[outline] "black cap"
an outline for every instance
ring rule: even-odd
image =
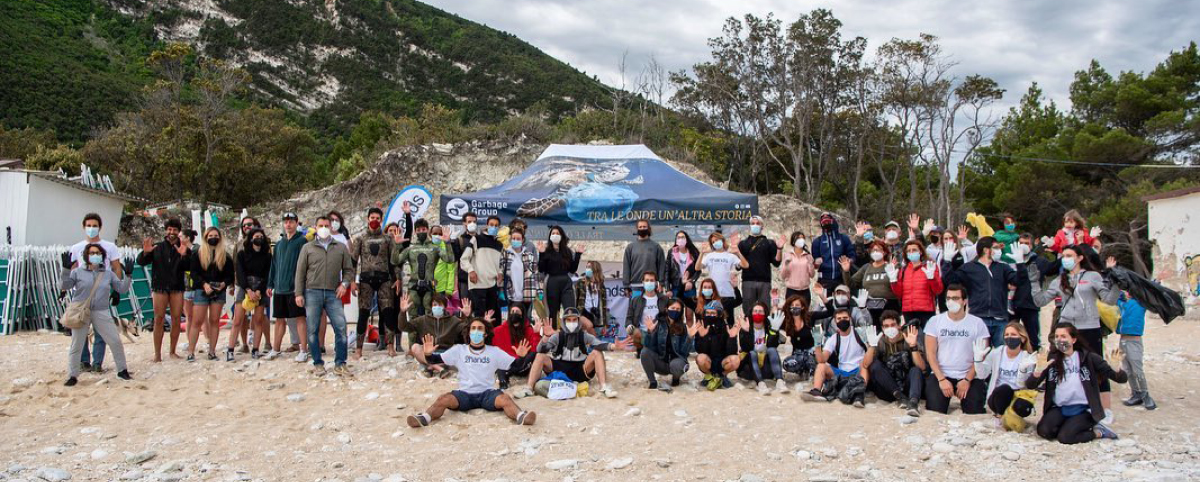
[[[293,212],[286,212],[285,214],[284,212],[282,219],[285,220],[298,220],[298,216]]]

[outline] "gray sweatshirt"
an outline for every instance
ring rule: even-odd
[[[622,268],[622,273],[625,287],[635,283],[640,284],[646,271],[656,272],[657,278],[660,282],[667,280],[667,259],[663,249],[659,244],[650,238],[634,240],[628,244],[624,252]]]
[[[565,337],[565,333],[561,331],[548,337],[542,338],[536,350],[540,353],[549,354],[554,360],[573,362],[584,362],[591,350],[608,351],[610,344],[605,342],[594,336],[585,332],[582,335],[582,344],[572,347],[565,347],[560,357],[554,355],[558,347]]]
[[[131,276],[126,276],[120,279],[106,266],[102,266],[97,270],[91,270],[81,267],[71,270],[63,270],[60,281],[60,290],[69,291],[74,287],[74,291],[71,295],[71,301],[74,302],[86,300],[91,292],[93,283],[99,280],[100,284],[96,289],[92,299],[91,310],[107,313],[111,303],[111,293],[115,291],[122,294],[127,292],[131,284]]]
[[[1040,307],[1048,304],[1058,297],[1063,297],[1063,304],[1060,316],[1060,322],[1070,323],[1079,329],[1093,329],[1100,328],[1100,317],[1097,305],[1098,300],[1108,304],[1116,304],[1121,290],[1111,287],[1099,272],[1085,271],[1071,275],[1070,283],[1073,287],[1073,293],[1069,296],[1062,292],[1059,278],[1050,281],[1044,289],[1039,281],[1040,273],[1033,263],[1028,270],[1034,303]]]

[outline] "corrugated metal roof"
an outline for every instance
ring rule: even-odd
[[[133,203],[145,203],[149,201],[144,198],[118,192],[113,192],[92,188],[79,182],[68,179],[61,176],[56,172],[18,169],[11,169],[10,172],[22,172],[39,178],[103,196],[114,198]]]

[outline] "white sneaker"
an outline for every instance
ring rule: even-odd
[[[789,393],[789,389],[786,383],[782,379],[778,379],[776,383],[776,391],[782,394]]]
[[[618,394],[616,390],[606,386],[601,388],[600,392],[604,397],[609,398],[616,398]]]
[[[270,350],[264,357],[264,359],[269,361],[277,358],[280,356],[280,352],[274,350]]]
[[[1109,427],[1111,427],[1115,419],[1115,415],[1111,409],[1105,409],[1104,411],[1105,415],[1103,419],[1099,423]]]
[[[294,359],[295,361],[299,363],[303,363],[307,361],[308,359],[308,353],[306,352],[301,352],[297,354],[297,355]]]
[[[766,383],[762,381],[756,383],[756,389],[760,395],[769,396],[771,392]]]

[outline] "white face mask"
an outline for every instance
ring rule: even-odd
[[[466,227],[467,232],[472,233],[476,233],[478,228],[477,224],[472,222],[467,224]]]
[[[806,246],[806,242],[805,238],[799,238],[794,242],[794,246],[798,249],[802,249]]]
[[[552,243],[556,244],[560,242],[562,238],[561,235],[557,234],[551,234],[549,238]]]
[[[342,224],[338,221],[335,220],[331,222],[331,230],[335,231],[339,231]]]
[[[898,232],[893,230],[890,230],[886,232],[886,239],[890,240],[894,240],[898,238]]]
[[[837,304],[841,305],[845,305],[849,302],[849,297],[845,295],[836,295],[835,298]]]
[[[884,255],[882,252],[876,251],[872,251],[870,255],[873,261],[879,261],[883,259]]]
[[[325,226],[317,228],[317,235],[320,239],[325,240],[330,238],[332,233],[329,227],[323,227]]]
[[[947,301],[946,303],[948,311],[952,313],[957,313],[961,311],[963,307],[961,303],[956,301]]]
[[[567,332],[574,332],[578,329],[579,325],[579,323],[575,322],[568,322],[563,324]]]
[[[884,334],[889,339],[897,337],[899,334],[899,329],[895,327],[886,327],[882,329]]]

